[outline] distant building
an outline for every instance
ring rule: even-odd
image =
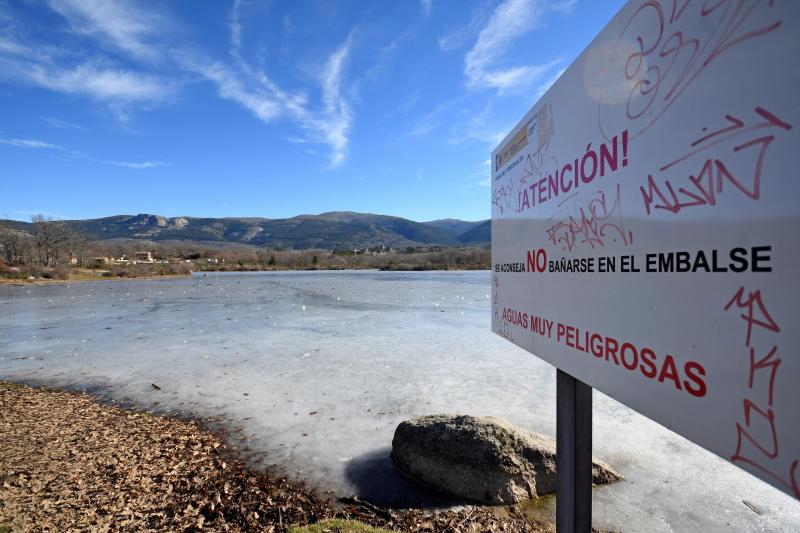
[[[102,256],[100,257],[94,257],[90,259],[90,264],[94,266],[100,266],[107,265],[114,262],[114,257],[109,257]]]
[[[151,251],[140,251],[134,252],[134,256],[133,258],[135,262],[144,263],[150,263],[154,262],[154,260]]]

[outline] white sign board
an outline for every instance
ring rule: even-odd
[[[690,2],[655,0],[629,2],[492,153],[492,193],[493,331],[561,369],[790,494],[800,498],[800,180],[800,104],[800,2],[740,1]]]

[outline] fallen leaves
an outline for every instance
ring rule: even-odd
[[[354,498],[338,503],[320,493],[273,474],[248,468],[228,450],[220,438],[196,424],[100,404],[87,394],[41,389],[0,382],[0,531],[9,526],[11,531],[68,530],[127,530],[168,531],[205,529],[219,531],[286,531],[290,525],[315,523],[328,518],[356,519],[367,524],[400,531],[441,532],[515,531],[522,532],[542,531],[540,526],[511,511],[504,512],[478,507],[433,512],[416,509],[392,511]]]

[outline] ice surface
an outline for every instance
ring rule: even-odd
[[[402,420],[421,414],[456,413],[499,416],[529,430],[555,435],[555,369],[490,332],[489,273],[290,272],[276,273],[195,275],[191,278],[142,281],[107,281],[44,286],[0,287],[0,379],[74,387],[93,386],[111,398],[131,401],[141,408],[201,416],[225,415],[232,440],[263,453],[287,473],[343,496],[355,494],[401,505],[431,500],[395,474],[388,458],[394,428]],[[627,531],[797,531],[800,524],[800,503],[595,390],[594,397],[594,453],[626,476],[623,482],[594,490],[594,526]]]

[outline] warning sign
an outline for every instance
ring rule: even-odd
[[[630,1],[493,152],[492,191],[492,331],[788,493],[800,498],[800,329],[800,175],[800,110],[795,89],[800,81],[800,4],[793,2],[674,2]]]

